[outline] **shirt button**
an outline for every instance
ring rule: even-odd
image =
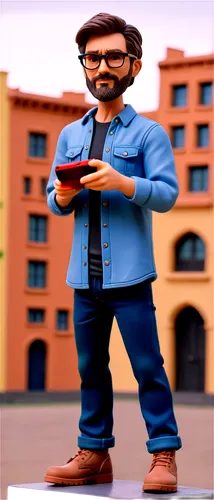
[[[92,117],[91,118],[90,116],[89,121],[92,121]]]
[[[107,266],[111,265],[110,264],[110,262],[108,261],[104,261],[104,264]]]
[[[104,248],[108,248],[108,243],[106,242],[103,244]]]
[[[108,225],[109,224],[105,223],[103,225],[104,229],[106,227],[108,227]]]
[[[115,120],[115,123],[118,123],[119,121],[119,119],[117,117]]]
[[[92,129],[89,129],[90,134],[92,131]]]
[[[86,150],[90,149],[89,148],[88,144],[87,147],[86,145],[84,149]]]
[[[110,149],[108,148],[106,148],[106,152],[110,152]]]
[[[86,223],[85,222],[84,227],[88,227],[88,224]]]
[[[74,152],[70,152],[70,155],[73,156],[74,154]]]
[[[87,262],[83,262],[83,266],[86,266],[87,264]]]
[[[87,246],[85,245],[83,245],[83,249],[86,250],[87,248]]]
[[[110,131],[110,135],[113,135],[114,133],[114,131]]]
[[[123,153],[124,156],[127,156],[128,154],[127,150],[126,152],[125,150]]]
[[[103,204],[104,207],[107,207],[108,206],[108,202],[106,201],[104,201]]]

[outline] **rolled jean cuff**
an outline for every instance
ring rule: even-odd
[[[100,438],[102,439],[96,438],[92,438],[83,436],[79,436],[78,439],[78,447],[81,448],[87,449],[91,449],[96,450],[94,449],[100,450],[114,447],[115,443],[115,439],[113,435],[111,438]]]
[[[179,450],[182,446],[181,438],[178,436],[162,436],[164,437],[155,438],[147,441],[146,443],[148,452],[153,454],[154,453],[167,450]]]

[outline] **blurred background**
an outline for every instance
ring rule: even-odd
[[[11,483],[43,481],[43,473],[50,460],[63,461],[71,455],[70,446],[76,446],[79,409],[79,380],[72,318],[73,308],[73,292],[65,283],[73,230],[73,216],[58,219],[47,208],[45,191],[59,133],[65,125],[82,117],[96,102],[86,89],[83,72],[79,63],[75,35],[81,25],[98,12],[107,12],[118,15],[139,29],[143,38],[143,67],[134,84],[124,95],[124,102],[132,105],[138,113],[160,123],[168,133],[173,147],[180,190],[175,207],[166,214],[153,214],[154,247],[158,278],[153,287],[160,342],[181,428],[187,444],[180,453],[181,478],[186,485],[212,488],[213,449],[212,444],[213,427],[212,398],[214,391],[213,357],[214,347],[213,304],[214,182],[213,147],[214,17],[212,1],[127,1],[17,2],[2,1],[0,23],[0,221],[1,228],[0,243],[0,387],[2,403],[2,499],[6,499],[6,486]],[[134,445],[138,457],[149,464],[144,443],[145,431],[141,422],[137,400],[137,386],[115,321],[113,327],[110,350],[113,381],[116,400],[116,426],[121,446]],[[143,468],[130,472],[119,449],[113,451],[117,478],[143,480]],[[191,473],[187,474],[187,463],[198,461]],[[65,429],[69,429],[69,450]],[[142,425],[143,439],[138,443]],[[203,463],[196,458],[202,454],[204,458]],[[51,432],[52,421],[56,432]],[[73,401],[70,407],[64,403]]]

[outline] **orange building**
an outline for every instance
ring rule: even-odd
[[[157,111],[146,115],[162,124],[171,139],[175,159],[180,191],[175,207],[166,214],[153,213],[153,223],[154,245],[158,277],[153,286],[161,348],[165,361],[165,366],[172,389],[178,391],[184,391],[214,393],[214,376],[213,363],[214,341],[214,291],[213,287],[214,269],[214,253],[213,249],[214,239],[214,202],[213,127],[213,102],[214,54],[195,57],[185,57],[183,51],[172,49],[167,49],[166,59],[159,63],[160,73],[160,83],[159,106]],[[118,392],[136,391],[137,387],[117,329],[115,324],[115,334],[112,338],[111,351],[111,364],[114,375],[114,389]]]
[[[6,373],[6,330],[7,332],[6,316],[7,302],[6,304],[7,292],[7,268],[8,264],[7,253],[7,229],[8,223],[7,219],[8,213],[8,183],[9,161],[9,105],[7,85],[7,74],[4,72],[0,72],[0,278],[1,276],[0,283],[0,391],[3,391],[6,385],[6,381],[5,377]]]
[[[8,240],[8,302],[7,319],[6,390],[25,390],[30,389],[63,390],[76,389],[79,383],[77,370],[76,355],[72,321],[72,291],[65,284],[65,277],[71,241],[73,218],[63,220],[50,213],[46,203],[46,195],[45,190],[60,130],[67,124],[82,117],[90,107],[85,101],[83,94],[64,93],[61,99],[24,94],[16,90],[9,90],[10,108],[10,154]]]
[[[81,117],[91,106],[85,102],[83,94],[63,93],[62,98],[52,98],[22,93],[18,90],[9,90],[9,149],[10,153],[8,199],[7,310],[6,327],[4,391],[23,391],[27,390],[66,391],[79,389],[79,380],[72,320],[72,290],[66,286],[65,279],[72,236],[73,217],[59,218],[50,213],[46,204],[45,187],[54,155],[59,132],[68,123]],[[180,188],[180,194],[174,209],[165,214],[153,214],[155,255],[159,278],[154,284],[154,290],[161,347],[172,390],[214,392],[213,370],[213,215],[214,211],[212,121],[213,55],[193,57],[186,57],[182,51],[168,48],[166,59],[160,63],[160,97],[158,111],[143,114],[162,124],[170,136],[174,151]],[[111,342],[111,367],[115,392],[135,392],[137,387],[115,322]]]

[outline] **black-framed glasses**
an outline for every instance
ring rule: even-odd
[[[79,55],[78,57],[83,67],[89,70],[93,70],[97,69],[100,65],[101,64],[101,60],[104,59],[106,63],[109,68],[120,68],[124,63],[126,57],[132,58],[133,59],[137,59],[137,57],[132,54],[118,51],[119,52],[113,51],[115,52],[110,52],[107,54],[102,55],[102,54],[89,53]]]

